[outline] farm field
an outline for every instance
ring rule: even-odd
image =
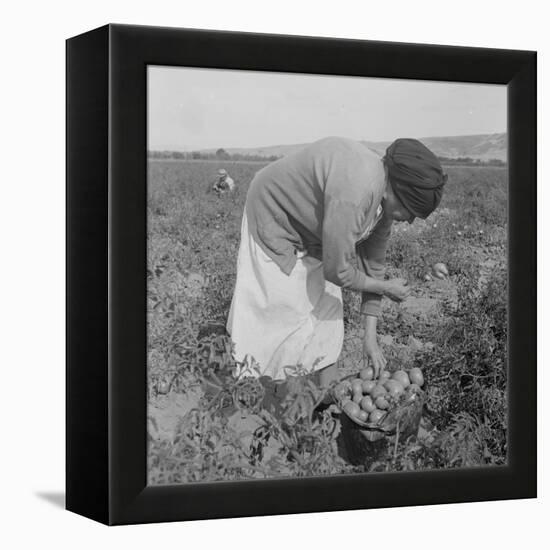
[[[426,380],[426,397],[419,434],[406,440],[385,437],[362,464],[350,464],[341,453],[342,430],[339,417],[327,410],[311,420],[307,404],[319,397],[318,389],[305,383],[298,388],[303,398],[287,404],[282,419],[258,406],[259,385],[253,381],[235,384],[229,375],[234,368],[226,336],[208,332],[208,327],[225,324],[234,286],[241,218],[248,185],[263,163],[155,160],[148,165],[148,394],[149,484],[158,484],[375,471],[393,471],[502,465],[506,463],[507,252],[507,170],[501,167],[447,166],[449,179],[440,208],[427,220],[416,220],[413,225],[395,223],[387,258],[387,276],[408,278],[413,295],[400,306],[386,300],[378,325],[379,339],[391,370],[421,367]],[[358,293],[344,291],[345,342],[339,365],[343,376],[358,372],[363,365]],[[218,168],[225,167],[238,186],[237,193],[220,197],[207,191]],[[451,275],[445,280],[425,277],[434,262],[445,262]]]

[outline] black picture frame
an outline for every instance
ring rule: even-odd
[[[318,38],[119,25],[108,25],[67,40],[67,262],[66,509],[109,525],[372,508],[536,497],[536,52]],[[148,65],[180,66],[500,84],[508,86],[509,199],[509,389],[508,462],[507,466],[407,473],[342,475],[332,477],[208,483],[167,486],[147,486],[146,457],[146,181],[147,175],[146,70]]]

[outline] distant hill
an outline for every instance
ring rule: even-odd
[[[484,134],[476,135],[418,138],[423,143],[439,157],[443,157],[451,159],[464,158],[478,159],[484,161],[495,159],[507,162],[507,133],[498,133],[496,134]],[[303,147],[308,144],[291,144],[287,145],[278,145],[255,148],[228,148],[224,149],[231,155],[235,154],[257,156],[262,157],[285,156]],[[362,141],[365,145],[382,155],[391,142],[378,142]],[[202,153],[215,153],[215,150],[203,150]]]

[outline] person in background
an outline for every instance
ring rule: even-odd
[[[217,173],[217,179],[213,186],[213,191],[218,194],[222,194],[226,192],[233,192],[235,189],[235,185],[234,180],[230,177],[225,169],[219,169]]]
[[[326,387],[338,378],[337,361],[342,349],[344,334],[342,287],[362,294],[363,353],[378,375],[387,365],[377,340],[377,326],[383,296],[398,303],[410,296],[407,281],[399,278],[384,280],[386,250],[394,221],[412,223],[415,218],[427,218],[439,205],[447,178],[436,156],[419,141],[412,139],[399,139],[390,144],[383,159],[358,141],[330,136],[266,166],[256,174],[248,190],[242,221],[236,281],[227,323],[227,330],[234,344],[234,359],[245,364],[253,357],[260,375],[276,381],[286,381],[289,371],[288,366],[299,365],[308,373],[315,373],[318,385]]]

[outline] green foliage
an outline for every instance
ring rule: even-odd
[[[339,432],[339,424],[327,411],[317,414],[313,412],[324,394],[300,369],[294,369],[289,390],[278,412],[260,406],[265,393],[259,379],[247,377],[237,380],[234,374],[244,366],[234,361],[231,355],[231,341],[225,336],[210,336],[183,353],[173,378],[186,380],[190,386],[202,385],[203,397],[196,406],[179,421],[173,441],[149,439],[149,480],[155,484],[274,477],[283,475],[294,476],[329,475],[353,470],[338,456],[336,439]],[[240,432],[230,425],[228,418],[239,412],[257,415],[258,427],[252,432]],[[264,450],[272,439],[276,443],[276,450],[264,461]]]
[[[490,279],[487,285],[480,292],[473,283],[460,285],[459,301],[453,314],[438,330],[436,336],[437,347],[418,357],[418,363],[423,367],[430,382],[428,409],[433,422],[441,429],[455,422],[458,417],[467,413],[473,420],[469,428],[482,435],[485,442],[484,456],[488,456],[491,462],[500,463],[505,462],[506,449],[507,327],[506,307],[507,281],[504,270],[498,270]]]

